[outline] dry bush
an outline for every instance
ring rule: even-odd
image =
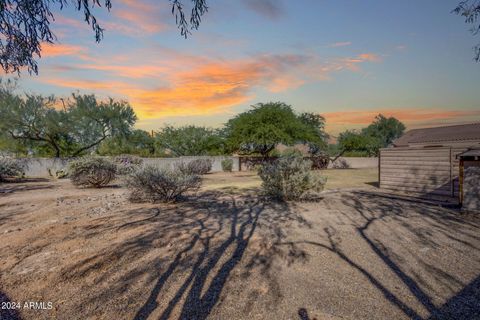
[[[146,201],[155,202],[173,202],[177,201],[186,193],[192,191],[197,191],[201,185],[201,179],[199,175],[187,173],[181,171],[177,169],[172,170],[149,165],[136,171],[129,176],[127,180],[127,186],[130,191],[130,200],[136,202]]]
[[[79,186],[99,188],[107,185],[116,178],[117,166],[111,161],[105,158],[99,157],[83,157],[78,159],[71,161],[68,168],[68,175],[74,185]]]
[[[332,163],[332,168],[339,169],[346,169],[350,168],[350,166],[346,159],[342,158],[338,158],[337,160]]]
[[[11,157],[5,156],[0,156],[0,181],[4,181],[8,178],[16,178],[24,176],[24,172],[26,165],[23,161]]]
[[[206,174],[212,170],[213,162],[211,159],[196,159],[196,160],[185,162],[182,161],[174,164],[174,169],[179,171],[185,174],[194,175],[202,175]]]
[[[304,160],[301,156],[289,156],[280,158],[273,162],[269,163],[264,163],[259,169],[258,173],[262,181],[262,189],[267,196],[280,200],[298,200],[312,194],[322,191],[326,182],[326,178],[319,175],[311,171],[312,162],[308,160]]]
[[[233,168],[233,160],[231,159],[225,159],[221,161],[222,170],[226,172],[232,172]]]
[[[114,157],[113,160],[117,167],[117,174],[120,175],[127,175],[132,173],[139,169],[142,165],[144,160],[137,156],[131,155],[120,155]]]

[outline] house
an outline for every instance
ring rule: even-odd
[[[456,156],[472,148],[480,147],[480,123],[467,124],[410,130],[397,140],[393,142],[393,147],[381,149],[379,160],[379,184],[381,188],[392,191],[397,191],[428,198],[439,198],[459,202],[460,194],[459,176],[460,172],[460,161]]]

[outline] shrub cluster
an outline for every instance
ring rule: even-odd
[[[116,164],[117,168],[117,174],[120,175],[127,175],[132,173],[139,169],[142,165],[144,160],[137,156],[131,155],[125,154],[127,155],[119,155],[113,158],[113,162]]]
[[[130,190],[130,200],[137,202],[141,201],[160,202],[174,202],[180,199],[186,192],[198,190],[201,185],[201,179],[199,175],[184,172],[177,169],[172,169],[159,168],[155,166],[148,165],[132,173],[127,180],[127,186]]]
[[[24,175],[25,163],[17,159],[5,156],[0,156],[0,181],[5,181],[6,178],[9,178],[20,177]]]
[[[174,170],[177,170],[184,174],[191,175],[202,175],[206,174],[212,170],[213,161],[210,159],[198,159],[188,162],[182,162],[184,161],[179,162],[174,165]]]
[[[338,158],[337,160],[332,163],[332,168],[339,169],[346,169],[350,168],[350,166],[346,159],[342,158]]]
[[[228,172],[232,172],[233,168],[233,160],[231,159],[225,159],[221,161],[221,166],[223,171]]]
[[[301,157],[293,155],[292,156],[282,157],[270,163],[264,163],[259,169],[258,173],[262,180],[262,189],[267,196],[280,200],[298,200],[310,194],[322,191],[327,179],[311,171],[312,162],[308,160],[305,160]]]
[[[73,184],[79,186],[99,188],[107,185],[116,178],[117,166],[111,161],[105,158],[93,156],[95,157],[84,157],[71,161],[68,168],[68,174]]]

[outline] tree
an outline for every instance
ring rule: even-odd
[[[55,21],[52,8],[57,6],[61,9],[68,5],[73,5],[82,15],[86,23],[91,26],[94,32],[96,41],[100,42],[103,37],[103,29],[92,12],[92,8],[104,6],[109,11],[112,6],[112,0],[24,0],[20,1],[14,0],[0,0],[0,64],[5,72],[20,72],[21,68],[26,67],[30,73],[38,73],[37,57],[41,57],[41,43],[54,43],[57,39],[50,27],[51,23]],[[174,15],[182,36],[187,37],[191,29],[198,29],[202,17],[208,10],[206,0],[191,0],[192,4],[191,14],[187,17],[182,0],[171,0],[172,14]]]
[[[155,134],[155,144],[158,151],[164,152],[168,151],[175,156],[187,156],[210,155],[218,155],[223,153],[223,139],[218,130],[191,125],[176,128],[168,125]]]
[[[302,121],[300,117],[295,114],[290,106],[282,102],[271,102],[269,103],[260,103],[255,105],[248,111],[240,114],[227,122],[225,131],[228,147],[231,151],[238,152],[245,154],[259,154],[265,157],[280,143],[287,145],[291,145],[302,142],[319,142],[318,138],[315,134],[315,130],[312,125],[308,124],[306,120]]]
[[[101,155],[115,156],[117,155],[128,154],[137,155],[143,157],[150,157],[155,155],[155,139],[147,132],[143,130],[137,129],[126,135],[118,135],[105,139],[99,146],[97,152]]]
[[[467,24],[473,25],[471,32],[475,35],[479,34],[480,30],[480,24],[477,24],[477,20],[479,19],[480,13],[480,0],[464,0],[459,3],[459,5],[452,11],[456,14],[464,17]],[[475,61],[478,62],[480,61],[480,43],[474,47],[475,56],[474,57]]]
[[[359,132],[358,131],[348,130],[340,134],[338,138],[338,145],[335,151],[335,155],[332,161],[334,161],[347,152],[357,151],[362,152],[370,156],[377,156],[379,152],[380,148],[385,148],[392,144],[393,141],[401,136],[405,130],[405,125],[395,118],[391,117],[387,118],[381,114],[380,114],[375,117],[375,119],[368,127],[364,128]]]
[[[387,118],[381,114],[376,116],[374,121],[368,127],[363,129],[362,132],[365,135],[373,137],[378,139],[380,144],[379,147],[383,148],[387,147],[392,144],[393,141],[403,135],[406,128],[404,124],[395,118],[391,117]]]
[[[365,152],[367,155],[372,156],[376,155],[376,150],[378,150],[379,140],[372,136],[365,135],[361,132],[357,132],[352,130],[348,130],[339,134],[338,141],[338,153],[331,159],[332,163],[347,152],[356,151]]]
[[[329,137],[325,130],[325,118],[318,114],[305,112],[305,113],[300,114],[299,118],[302,123],[306,125],[310,132],[307,141],[303,141],[309,145],[309,152],[314,155],[318,154],[325,151],[327,147],[327,141]]]
[[[56,157],[77,156],[82,154],[97,146],[103,141],[109,137],[128,133],[135,122],[136,117],[131,107],[124,101],[115,101],[111,99],[105,102],[100,102],[92,95],[73,95],[72,101],[61,109],[54,108],[55,97],[44,97],[40,95],[31,95],[19,96],[4,86],[0,91],[0,130],[7,134],[9,138],[28,146],[33,150],[40,151],[39,153],[52,155]]]

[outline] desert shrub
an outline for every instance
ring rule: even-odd
[[[199,175],[192,174],[183,172],[177,169],[169,169],[148,165],[130,174],[127,180],[127,186],[130,191],[130,200],[136,202],[142,201],[159,202],[174,202],[180,199],[186,192],[198,190],[201,185],[201,179]]]
[[[231,159],[225,159],[221,161],[221,166],[223,171],[228,172],[232,172],[233,168],[233,160]]]
[[[338,158],[337,160],[332,163],[332,168],[339,169],[346,169],[350,168],[350,166],[346,159],[342,158]]]
[[[24,175],[25,163],[20,160],[6,156],[0,156],[0,181],[4,181],[7,177],[8,178],[20,177]]]
[[[113,162],[116,164],[117,168],[117,174],[122,175],[127,175],[132,173],[137,170],[141,167],[143,163],[143,159],[137,156],[131,155],[120,155],[113,158]]]
[[[281,200],[298,200],[310,194],[321,191],[326,183],[326,179],[311,171],[312,162],[308,160],[304,160],[301,156],[289,156],[287,157],[282,157],[270,163],[264,163],[259,169],[258,173],[262,181],[262,189],[267,196]]]
[[[206,174],[212,170],[213,162],[211,159],[195,159],[195,160],[188,162],[184,162],[182,161],[175,164],[174,165],[174,169],[179,171],[185,174],[194,175],[202,175]]]
[[[99,157],[83,157],[78,159],[71,161],[68,168],[68,174],[73,184],[79,186],[99,188],[107,185],[116,178],[117,166],[111,161],[105,158]]]
[[[51,168],[47,168],[48,173],[50,177],[56,178],[59,179],[63,179],[68,177],[68,170],[66,169],[62,169],[53,171],[53,169]]]

